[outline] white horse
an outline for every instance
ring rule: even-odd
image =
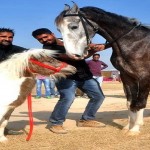
[[[23,103],[26,99],[26,98],[31,92],[36,83],[35,78],[36,73],[43,75],[48,76],[52,75],[57,78],[60,77],[65,77],[72,74],[76,72],[75,68],[67,64],[57,60],[52,57],[54,53],[53,53],[49,50],[37,49],[33,49],[35,50],[30,50],[25,52],[12,55],[9,59],[0,63],[0,116],[0,142],[5,142],[8,140],[7,139],[4,135],[4,129],[6,126],[8,122],[10,116],[14,109]]]
[[[109,47],[111,46],[113,50],[112,52],[111,61],[114,67],[120,71],[120,76],[123,83],[124,88],[127,99],[127,105],[129,112],[129,123],[125,128],[129,133],[134,135],[140,133],[140,126],[143,125],[143,112],[146,105],[148,96],[150,89],[150,59],[149,55],[150,51],[150,28],[143,25],[135,19],[126,17],[105,11],[99,8],[95,7],[87,7],[79,8],[76,4],[71,8],[68,6],[57,16],[55,21],[58,29],[61,32],[66,50],[67,56],[73,57],[77,59],[83,59],[88,53],[87,49],[90,42],[93,37],[96,33],[104,37],[107,41],[106,46]]]

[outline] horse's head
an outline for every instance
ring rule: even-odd
[[[51,50],[43,50],[37,55],[33,54],[29,59],[27,72],[28,71],[34,73],[36,73],[47,76],[51,75],[57,78],[61,77],[65,77],[75,73],[76,71],[75,67],[72,66],[58,60],[52,57],[52,55],[50,51]]]
[[[69,56],[75,59],[82,59],[89,54],[87,50],[88,48],[88,43],[89,45],[91,39],[95,34],[95,32],[93,32],[93,28],[85,21],[86,17],[85,19],[80,12],[80,10],[76,4],[74,4],[72,8],[66,6],[64,11],[63,11],[56,17],[55,21],[58,29],[61,33],[63,38],[65,49],[66,47],[66,52],[68,55]],[[86,25],[86,29],[85,27]]]

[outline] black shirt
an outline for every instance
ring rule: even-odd
[[[77,72],[73,75],[72,75],[67,78],[79,81],[83,81],[86,80],[91,79],[93,75],[92,74],[90,71],[90,70],[85,60],[78,60],[80,61],[72,60],[64,60],[60,58],[55,57],[59,60],[67,63],[73,66],[77,69]],[[64,47],[65,46],[61,46],[54,44],[50,45],[43,45],[43,48],[46,49],[53,50],[57,50],[58,53],[65,53],[66,51]]]
[[[1,44],[0,46],[0,62],[7,59],[9,56],[13,54],[22,52],[26,50],[26,48],[20,47],[21,46],[11,45],[6,48],[7,47],[4,48]]]

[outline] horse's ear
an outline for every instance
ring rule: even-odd
[[[70,6],[67,4],[65,4],[65,6],[64,10],[66,11],[70,10]]]
[[[73,2],[73,6],[70,11],[73,13],[77,13],[79,10],[79,9],[76,3]]]

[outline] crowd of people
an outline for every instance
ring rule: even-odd
[[[35,98],[41,98],[42,95],[41,90],[42,81],[44,83],[45,89],[45,98],[51,98],[51,95],[59,95],[59,99],[55,106],[53,111],[50,116],[49,121],[51,124],[49,130],[57,134],[66,134],[67,130],[63,126],[65,119],[70,107],[73,102],[75,98],[75,92],[77,88],[84,92],[88,97],[89,101],[80,119],[77,124],[80,127],[100,127],[105,125],[95,120],[96,113],[102,104],[105,98],[100,85],[99,77],[101,77],[101,70],[107,67],[105,63],[99,60],[101,55],[94,53],[101,51],[105,49],[105,45],[101,44],[89,44],[89,49],[90,53],[85,59],[81,60],[75,60],[72,58],[70,58],[66,55],[64,46],[63,41],[56,37],[54,33],[50,30],[46,28],[41,28],[33,31],[32,35],[36,40],[42,44],[44,49],[47,49],[52,51],[59,50],[59,54],[55,57],[59,60],[63,61],[77,68],[77,72],[75,74],[70,76],[65,79],[63,78],[56,82],[52,79],[48,77],[45,77],[41,75],[37,75],[37,94]],[[25,51],[27,48],[20,47],[12,44],[14,36],[14,30],[7,28],[0,28],[0,61],[3,61],[13,54]],[[5,128],[5,134],[17,134],[17,133],[9,129]],[[89,61],[85,60],[90,57],[93,56],[93,60]],[[58,91],[54,91],[55,85]]]

